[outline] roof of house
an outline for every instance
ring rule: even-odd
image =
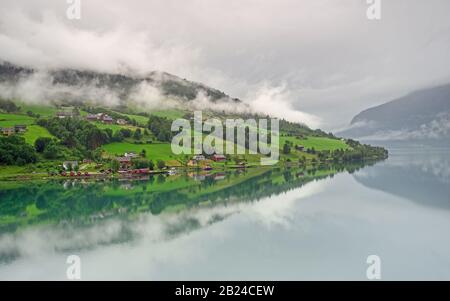
[[[131,158],[127,157],[117,157],[116,159],[120,162],[131,162]]]

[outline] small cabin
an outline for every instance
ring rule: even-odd
[[[193,156],[192,160],[197,161],[203,161],[205,160],[205,156],[203,155],[197,155]]]
[[[127,125],[127,121],[124,119],[117,119],[116,123],[119,125]]]
[[[62,165],[65,170],[72,169],[78,166],[78,161],[64,161]]]
[[[132,162],[131,158],[127,157],[117,157],[116,159],[119,163],[120,165],[120,169],[122,170],[127,169],[132,166]]]
[[[14,128],[16,133],[25,133],[27,129],[27,126],[25,125],[15,125]]]
[[[88,114],[86,117],[86,120],[89,121],[97,121],[98,119],[97,115],[92,114]]]
[[[215,154],[212,156],[212,160],[216,162],[221,162],[226,160],[226,156],[222,154]]]
[[[107,115],[103,117],[102,122],[105,124],[112,124],[114,120],[113,119],[113,118]]]
[[[10,136],[15,134],[15,129],[13,128],[2,128],[1,131],[2,135],[5,136]]]

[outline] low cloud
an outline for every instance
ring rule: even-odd
[[[374,141],[398,141],[419,140],[428,139],[433,140],[437,140],[441,139],[445,137],[450,137],[450,113],[442,113],[437,116],[437,118],[428,123],[422,125],[417,129],[410,129],[388,130],[381,130],[377,131],[373,134],[362,137],[359,138],[363,140]]]

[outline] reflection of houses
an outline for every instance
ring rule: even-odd
[[[226,178],[226,174],[224,173],[218,173],[214,175],[214,179],[217,180],[224,180]]]
[[[10,136],[14,134],[15,134],[15,129],[13,128],[1,128],[1,131],[2,135],[6,136]]]
[[[198,181],[203,181],[207,178],[206,177],[205,175],[197,174],[192,174],[191,177],[193,180]]]
[[[222,162],[226,160],[226,156],[221,154],[215,154],[212,156],[212,160],[214,160],[216,162]]]
[[[73,169],[73,168],[78,166],[78,161],[64,161],[62,165],[65,170]]]
[[[26,132],[27,128],[27,126],[25,125],[15,125],[14,128],[15,132],[18,133],[22,133]]]

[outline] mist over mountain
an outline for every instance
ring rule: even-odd
[[[447,138],[450,138],[450,84],[445,85],[422,90],[411,93],[405,96],[375,107],[365,110],[358,114],[352,119],[350,128],[339,133],[342,136],[362,139],[372,141],[380,141],[404,143],[418,142],[436,144],[450,144]]]
[[[122,74],[105,73],[86,70],[64,69],[40,70],[14,65],[4,61],[0,66],[0,97],[7,98],[16,98],[34,102],[42,102],[63,100],[79,102],[88,101],[111,105],[128,105],[131,101],[135,104],[158,108],[163,107],[175,107],[182,104],[188,107],[191,105],[195,108],[206,107],[210,104],[216,104],[218,110],[223,110],[227,107],[246,107],[239,99],[232,98],[223,92],[205,85],[187,80],[165,72],[153,71],[144,76],[136,75],[129,71]]]

